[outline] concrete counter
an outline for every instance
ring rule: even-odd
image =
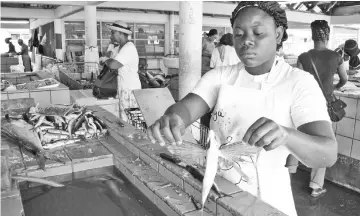
[[[351,91],[346,91],[342,92],[338,91],[335,91],[335,95],[345,102],[348,105],[345,109],[346,115],[341,121],[333,124],[333,129],[337,139],[338,143],[338,160],[334,166],[328,169],[327,168],[326,177],[327,179],[335,183],[339,184],[356,191],[360,192],[360,87],[359,90]]]

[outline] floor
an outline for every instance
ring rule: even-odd
[[[294,198],[297,211],[299,216],[360,216],[360,194],[343,187],[334,184],[326,180],[324,186],[327,190],[327,193],[322,196],[318,198],[314,198],[310,196],[311,191],[308,186],[309,183],[310,173],[306,171],[298,169],[296,174],[292,174],[291,178]]]

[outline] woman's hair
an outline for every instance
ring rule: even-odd
[[[209,37],[210,37],[214,35],[217,35],[218,33],[216,29],[212,29],[208,32],[210,33],[205,34]]]
[[[5,41],[6,43],[10,43],[11,38],[9,37],[10,38],[6,38]]]
[[[233,46],[233,34],[229,33],[228,33],[224,35],[223,35],[220,40],[220,44],[223,45]]]
[[[276,27],[282,26],[284,30],[283,36],[281,41],[280,44],[277,44],[277,50],[278,50],[282,47],[282,43],[288,39],[288,35],[286,31],[288,27],[287,23],[287,19],[285,10],[281,8],[279,3],[275,2],[263,1],[241,1],[232,13],[232,15],[230,19],[231,25],[233,27],[235,20],[237,16],[241,10],[247,7],[255,7],[261,9],[274,19]]]
[[[315,41],[328,41],[329,39],[330,32],[330,28],[327,21],[323,20],[316,20],[311,23],[312,36],[312,40]]]

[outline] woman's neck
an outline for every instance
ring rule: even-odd
[[[128,41],[127,39],[123,41],[120,41],[119,45],[121,46],[119,47],[123,47]]]
[[[260,75],[264,74],[269,73],[273,65],[275,60],[275,56],[269,60],[265,62],[261,65],[254,67],[247,67],[245,66],[246,71],[250,74],[253,75]]]
[[[321,41],[315,41],[314,44],[314,49],[317,50],[322,50],[327,49],[327,42]]]

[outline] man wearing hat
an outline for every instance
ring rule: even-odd
[[[358,46],[358,43],[354,40],[350,39],[346,41],[344,47],[344,51],[347,55],[351,56],[350,57],[349,63],[350,69],[356,70],[360,69],[360,50]]]
[[[122,21],[116,21],[111,24],[106,26],[111,30],[111,39],[114,43],[119,44],[117,54],[113,58],[103,57],[100,60],[100,62],[105,64],[109,68],[113,70],[118,70],[118,95],[120,102],[120,118],[125,121],[127,121],[127,117],[124,109],[130,108],[134,108],[138,107],[137,103],[132,92],[133,90],[137,89],[141,89],[141,85],[138,73],[138,68],[139,58],[137,50],[134,44],[127,39],[132,32],[126,23]]]

